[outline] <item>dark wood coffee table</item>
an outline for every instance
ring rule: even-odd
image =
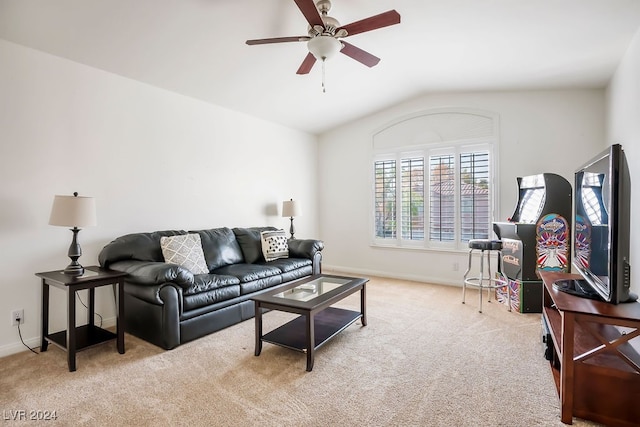
[[[312,371],[314,364],[314,352],[326,342],[359,319],[366,327],[366,284],[369,279],[320,274],[303,279],[273,289],[252,298],[255,303],[255,355],[260,356],[263,341],[306,353],[307,357],[306,371]],[[262,317],[263,310],[274,310],[300,314],[300,316],[270,332],[263,336]],[[360,291],[361,308],[359,312],[330,306],[358,291]]]

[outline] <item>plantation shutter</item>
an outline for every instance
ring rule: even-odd
[[[460,206],[461,240],[464,242],[473,239],[487,239],[490,219],[490,206],[489,181],[490,177],[489,160],[489,152],[460,153]]]
[[[403,159],[401,163],[401,218],[402,238],[409,240],[424,240],[424,157]]]
[[[440,155],[430,156],[429,160],[430,174],[429,182],[430,190],[429,198],[430,206],[429,233],[429,239],[433,241],[450,242],[455,240],[455,158],[453,154]]]
[[[385,238],[396,239],[396,164],[395,160],[375,161],[375,238]]]

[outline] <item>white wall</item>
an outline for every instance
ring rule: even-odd
[[[466,252],[442,252],[411,249],[388,249],[370,246],[371,212],[372,136],[375,131],[403,116],[435,108],[472,108],[496,113],[500,119],[499,178],[499,210],[496,220],[504,221],[512,214],[517,200],[517,188],[516,177],[546,172],[561,174],[573,185],[575,168],[600,151],[605,139],[605,91],[600,89],[577,90],[459,93],[426,95],[346,125],[321,136],[320,143],[319,193],[321,234],[326,245],[323,255],[324,267],[353,273],[400,277],[434,283],[459,284],[467,262]],[[461,270],[454,271],[456,261]]]
[[[72,235],[66,228],[47,225],[54,194],[70,194],[76,192],[97,198],[98,226],[83,230],[79,236],[83,251],[82,265],[96,265],[98,251],[112,239],[125,233],[155,230],[274,225],[288,229],[288,219],[279,216],[282,200],[292,197],[301,201],[305,215],[296,219],[297,236],[318,237],[316,210],[317,174],[317,141],[316,137],[56,57],[0,40],[0,272],[0,356],[23,350],[16,328],[10,326],[10,310],[23,308],[26,313],[21,335],[32,345],[37,345],[40,332],[40,281],[33,273],[64,268],[70,261],[66,255]],[[52,320],[54,328],[64,329],[66,304],[61,291],[52,289]],[[114,317],[113,295],[105,288],[98,291],[98,311],[108,320]],[[84,320],[86,311],[78,310]]]
[[[637,202],[640,198],[640,58],[640,31],[639,29],[618,68],[607,90],[607,145],[619,143],[624,147],[630,171],[632,195],[631,200],[631,260],[632,284],[631,288],[636,294],[640,294],[640,241],[640,230],[637,219],[640,208]]]

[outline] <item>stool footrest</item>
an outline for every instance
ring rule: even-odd
[[[501,288],[507,286],[508,282],[502,279],[492,279],[476,277],[471,277],[464,280],[464,283],[468,286],[473,286],[484,289],[486,288],[489,289]],[[484,282],[490,282],[485,284]]]

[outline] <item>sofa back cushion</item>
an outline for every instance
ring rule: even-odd
[[[190,233],[199,233],[207,266],[210,272],[220,267],[244,262],[243,254],[235,235],[231,229],[224,227],[205,230],[193,231]]]
[[[240,246],[246,263],[253,263],[265,260],[262,251],[261,231],[274,231],[278,229],[274,227],[252,227],[250,228],[234,228],[233,231]]]
[[[162,237],[188,234],[183,230],[168,230],[145,233],[137,233],[120,236],[105,246],[101,251],[98,258],[101,266],[106,268],[111,264],[118,261],[127,260],[136,260],[152,262],[164,262],[160,241]]]

